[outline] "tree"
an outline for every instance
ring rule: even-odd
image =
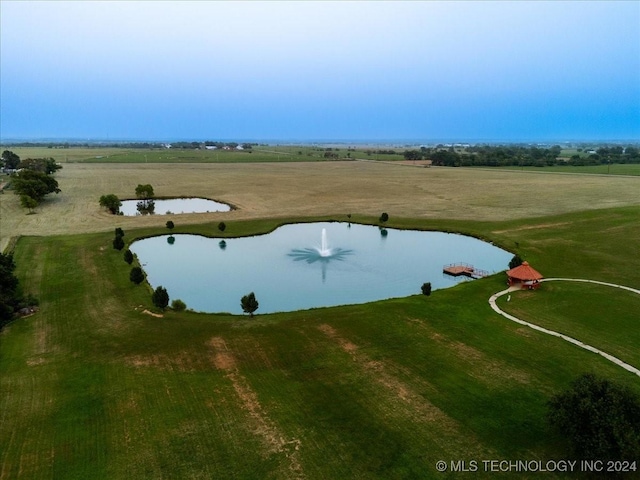
[[[422,294],[426,296],[430,296],[432,288],[432,286],[430,282],[425,282],[421,287]]]
[[[509,263],[509,269],[511,269],[515,268],[519,266],[523,263],[523,259],[517,254],[513,256]]]
[[[166,226],[169,230],[173,230],[175,226],[173,221],[170,220],[166,222]]]
[[[417,150],[407,150],[403,152],[403,155],[406,160],[421,160],[422,158],[422,152]]]
[[[141,185],[143,184],[138,184],[138,185],[135,190],[136,197],[140,199],[150,199],[154,197],[154,192],[153,187],[149,184]]]
[[[133,283],[138,284],[142,283],[145,279],[145,275],[141,268],[139,267],[133,267],[130,272],[130,279]]]
[[[112,243],[113,244],[113,248],[117,250],[122,250],[123,247],[124,249],[125,244],[123,239],[122,236],[116,235]]]
[[[115,235],[123,237],[125,235],[123,229],[120,227],[116,227],[115,230]]]
[[[385,223],[388,221],[389,217],[389,215],[385,212],[383,212],[379,218],[380,222]]]
[[[152,295],[152,301],[155,306],[164,310],[168,306],[169,302],[169,296],[167,291],[164,287],[158,286],[155,290]]]
[[[124,258],[125,262],[131,265],[134,259],[133,253],[129,250],[131,249],[127,249],[124,253]]]
[[[1,156],[3,162],[6,169],[16,169],[20,162],[20,157],[12,151],[4,150]]]
[[[119,209],[122,204],[118,197],[114,194],[101,195],[99,202],[100,206],[107,208],[112,214],[119,214]]]
[[[12,319],[14,311],[16,310],[21,298],[18,279],[13,273],[16,267],[11,254],[6,254],[0,253],[0,327],[7,323]]]
[[[29,209],[29,213],[33,213],[34,209],[38,206],[38,202],[34,199],[31,197],[27,195],[21,195],[20,199],[21,203],[22,206]]]
[[[640,398],[628,388],[591,374],[584,374],[575,380],[569,389],[553,397],[549,402],[548,419],[552,426],[569,440],[574,454],[579,458],[603,460],[634,460],[640,458]]]
[[[245,313],[249,313],[252,318],[254,313],[258,308],[259,304],[255,297],[254,291],[246,295],[241,298],[241,307]]]
[[[61,191],[58,186],[58,182],[52,177],[42,172],[30,170],[23,170],[11,176],[13,180],[13,187],[16,193],[21,196],[24,195],[31,197],[39,203],[44,199],[45,195],[52,193],[58,193]]]
[[[57,164],[53,158],[28,158],[23,160],[19,162],[18,168],[32,170],[42,172],[48,175],[55,173],[57,170],[62,169],[62,166]]]
[[[176,299],[171,302],[171,307],[174,311],[179,312],[181,312],[185,310],[187,306],[186,305],[183,301],[179,299]]]
[[[220,222],[218,225],[218,229],[222,232],[224,232],[226,228],[226,224],[224,222]]]

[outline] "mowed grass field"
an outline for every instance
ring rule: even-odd
[[[111,246],[114,226],[123,226],[127,239],[164,232],[167,217],[115,218],[99,210],[96,199],[106,192],[131,197],[137,183],[152,183],[158,196],[200,195],[233,203],[238,209],[229,213],[172,216],[177,231],[218,235],[217,222],[226,221],[225,237],[266,232],[287,221],[336,219],[375,223],[381,211],[390,213],[390,227],[459,231],[488,239],[524,257],[546,276],[582,277],[640,287],[640,210],[637,179],[558,176],[455,169],[425,169],[360,162],[320,164],[224,165],[66,165],[57,175],[63,192],[42,206],[36,215],[23,215],[9,191],[1,197],[3,238],[23,235],[14,247],[21,283],[41,300],[39,313],[12,323],[0,333],[0,478],[257,478],[457,478],[460,474],[436,472],[436,461],[567,459],[566,445],[545,423],[546,401],[583,372],[593,372],[626,385],[640,394],[639,378],[596,355],[504,319],[489,309],[488,297],[506,285],[502,274],[421,296],[350,306],[248,317],[167,312],[161,317],[151,316],[150,290],[128,281],[129,267]],[[599,287],[549,283],[533,294],[515,295],[508,307],[525,319],[563,330],[638,366],[638,299],[626,293]],[[540,474],[510,473],[502,478],[540,478]],[[557,471],[544,478],[577,478]],[[481,469],[473,478],[494,478]]]

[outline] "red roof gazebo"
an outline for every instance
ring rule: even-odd
[[[539,285],[539,281],[544,277],[534,269],[525,261],[519,266],[507,271],[509,286],[516,286],[520,285],[522,289],[536,289]]]

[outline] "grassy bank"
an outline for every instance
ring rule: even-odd
[[[0,478],[11,478],[449,478],[435,470],[436,461],[499,459],[566,459],[565,446],[543,421],[547,400],[578,375],[588,370],[640,390],[639,379],[598,356],[505,320],[490,309],[486,300],[505,285],[503,274],[422,296],[359,305],[248,317],[167,312],[160,318],[142,312],[151,308],[149,287],[132,285],[121,253],[111,249],[112,231],[77,235],[29,236],[19,239],[14,252],[21,283],[42,301],[38,314],[14,322],[0,334]],[[473,221],[391,217],[390,227],[460,231],[493,241],[522,255],[546,276],[576,276],[639,286],[640,208],[626,207],[519,220]],[[521,295],[509,302],[517,313],[601,342],[637,363],[636,334],[620,335],[632,328],[638,299],[623,295],[611,296],[574,286],[546,284],[533,296]],[[228,220],[224,236],[247,235],[268,231],[287,221],[341,219],[340,217],[292,217]],[[216,221],[201,225],[178,224],[175,231],[221,236]],[[160,225],[149,225],[139,229],[126,228],[126,240],[166,232]],[[353,215],[353,222],[376,222],[376,215]],[[490,474],[479,471],[473,477],[489,478]],[[599,317],[607,317],[607,327],[598,324]],[[564,478],[560,472],[544,478]],[[588,312],[588,322],[577,321]]]

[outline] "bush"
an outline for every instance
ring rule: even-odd
[[[179,312],[186,310],[186,304],[182,300],[178,299],[171,301],[171,307],[174,311]]]
[[[115,235],[123,237],[125,235],[123,229],[121,227],[117,227],[115,230]]]
[[[523,259],[517,254],[516,253],[509,263],[509,269],[511,269],[515,268],[519,266],[523,263]]]
[[[220,222],[218,225],[218,230],[219,228],[220,232],[224,232],[226,228],[226,224],[224,222]]]
[[[122,236],[117,235],[114,239],[113,242],[113,248],[117,250],[122,250],[123,247],[124,249],[125,244],[123,239]]]
[[[585,374],[574,381],[568,390],[553,397],[549,402],[548,421],[570,442],[573,452],[578,458],[596,460],[635,460],[640,458],[640,400],[636,394],[627,388],[591,374]]]
[[[155,290],[152,295],[152,301],[155,306],[164,310],[168,306],[169,302],[169,296],[167,291],[164,287],[158,286]]]
[[[388,221],[389,217],[389,215],[385,212],[383,212],[379,218],[380,222],[385,223]]]
[[[130,272],[130,279],[133,283],[138,284],[142,283],[145,279],[145,275],[141,268],[139,267],[133,267]]]
[[[175,226],[173,221],[170,220],[166,222],[166,226],[169,230],[173,230]]]
[[[120,213],[119,209],[122,203],[116,195],[112,194],[107,194],[109,195],[104,195],[100,197],[99,202],[100,206],[107,208],[112,214],[116,214]]]
[[[249,313],[252,318],[254,313],[258,308],[259,304],[255,296],[254,291],[246,295],[241,298],[241,307],[245,313]]]
[[[430,282],[425,282],[421,287],[422,294],[426,296],[430,296],[432,288],[432,286]]]
[[[134,257],[132,253],[128,248],[124,253],[124,258],[125,262],[131,265],[134,259]]]

